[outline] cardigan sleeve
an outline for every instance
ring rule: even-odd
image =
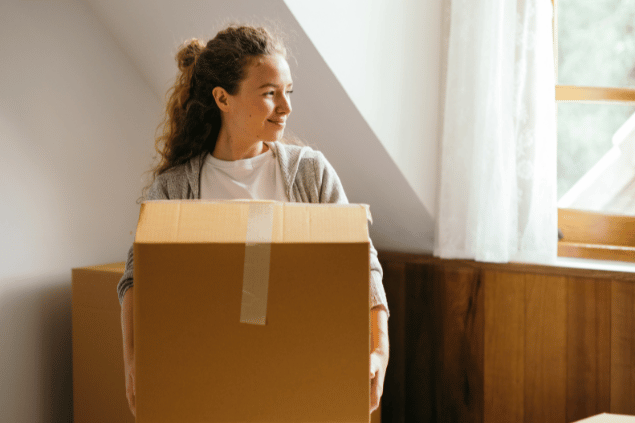
[[[319,201],[322,203],[349,203],[340,180],[337,174],[332,166],[321,152],[317,152],[317,158],[314,163],[319,190]],[[383,270],[379,261],[378,254],[369,236],[370,250],[370,278],[371,308],[378,306],[383,306],[387,313],[389,319],[390,313],[384,287],[382,282],[383,274]]]
[[[124,272],[120,280],[117,285],[117,292],[120,305],[122,305],[124,296],[128,289],[133,286],[133,269],[134,265],[133,256],[133,245],[129,248]],[[160,174],[150,187],[145,200],[165,199],[169,199],[167,184],[168,180]]]

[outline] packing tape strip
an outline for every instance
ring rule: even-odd
[[[261,325],[266,325],[266,320],[271,246],[272,236],[274,203],[250,203],[246,241],[243,279],[242,298],[240,322]]]

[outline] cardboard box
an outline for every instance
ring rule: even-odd
[[[135,268],[134,327],[137,380],[137,422],[369,422],[369,382],[370,327],[369,314],[369,246],[366,208],[361,205],[333,205],[246,201],[215,202],[196,200],[168,201],[143,202],[134,244]]]
[[[129,409],[125,393],[121,322],[121,311],[116,292],[116,287],[124,271],[124,262],[111,264],[72,269],[72,343],[73,365],[73,402],[75,423],[134,423],[135,419]]]
[[[613,414],[603,413],[598,415],[581,420],[577,421],[580,423],[635,423],[635,416],[630,416]]]

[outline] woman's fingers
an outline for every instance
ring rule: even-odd
[[[126,394],[130,409],[134,417],[136,417],[136,392],[134,376],[134,370],[128,372],[126,383]]]
[[[378,389],[378,378],[375,378],[371,380],[371,387],[370,392],[371,396],[370,401],[370,412],[371,414],[378,408],[379,404],[380,395]]]
[[[377,389],[378,382],[378,378],[375,377],[377,372],[377,365],[376,360],[373,354],[371,354],[370,359],[370,380],[371,384],[370,389],[370,414],[372,414],[378,406]]]
[[[385,368],[382,367],[381,359],[379,355],[371,352],[370,361],[370,375],[371,383],[370,392],[371,396],[370,407],[370,413],[374,412],[378,408],[381,397],[383,393],[383,384],[384,374]]]

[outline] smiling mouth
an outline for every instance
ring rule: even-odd
[[[284,121],[279,121],[267,120],[270,122],[276,125],[281,126],[285,126],[286,122]]]

